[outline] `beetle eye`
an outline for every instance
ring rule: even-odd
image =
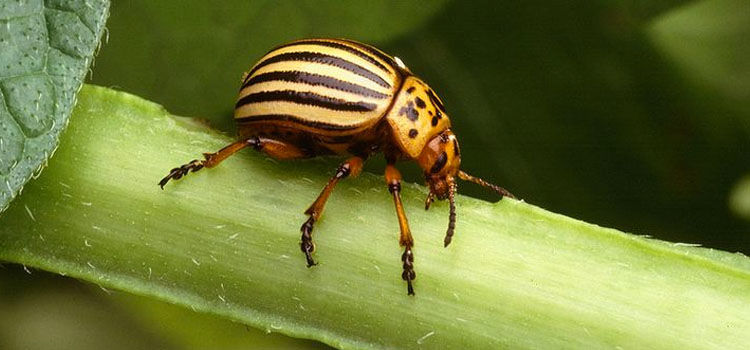
[[[431,173],[437,173],[446,165],[448,156],[447,156],[446,152],[441,152],[441,153],[438,157],[430,170]]]
[[[441,135],[440,133],[440,141],[443,143],[447,143],[449,141],[449,137],[446,133],[442,133]]]

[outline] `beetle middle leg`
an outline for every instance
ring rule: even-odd
[[[229,145],[214,153],[203,153],[205,160],[194,160],[179,167],[173,168],[168,175],[161,180],[158,184],[163,189],[166,184],[172,179],[177,180],[191,172],[195,172],[205,168],[211,168],[216,166],[224,160],[239,151],[249,146],[259,151],[261,151],[276,159],[291,159],[308,157],[309,153],[298,147],[288,143],[268,138],[254,136],[237,141]]]
[[[317,198],[305,212],[309,217],[307,221],[301,226],[301,239],[300,248],[305,255],[308,267],[317,265],[311,256],[315,249],[315,246],[312,240],[312,232],[314,223],[318,220],[323,211],[326,202],[338,181],[351,175],[355,177],[361,172],[364,160],[362,157],[355,156],[348,159],[338,167],[335,174],[330,179]]]
[[[414,269],[414,257],[412,249],[414,242],[410,230],[401,199],[400,193],[401,189],[401,174],[393,164],[387,164],[385,171],[385,176],[389,192],[392,194],[397,214],[400,231],[400,237],[399,242],[400,246],[404,247],[404,252],[401,258],[403,265],[402,279],[407,282],[407,291],[409,295],[414,295],[414,291],[412,283],[416,276]]]

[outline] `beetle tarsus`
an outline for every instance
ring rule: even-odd
[[[163,190],[164,187],[171,179],[178,180],[184,176],[191,172],[196,172],[204,167],[203,161],[196,160],[192,160],[192,161],[179,167],[171,169],[168,175],[161,180],[158,184]]]
[[[307,267],[311,267],[317,265],[317,264],[312,257],[312,253],[313,253],[315,249],[315,245],[312,241],[312,235],[313,225],[315,221],[314,217],[311,215],[305,223],[301,227],[301,231],[302,233],[300,246],[301,250],[305,255],[307,263]]]
[[[413,253],[410,246],[406,246],[404,253],[402,254],[403,270],[402,275],[402,279],[407,282],[407,291],[408,295],[415,295],[413,286],[412,281],[416,278],[416,274],[414,270],[414,258]]]

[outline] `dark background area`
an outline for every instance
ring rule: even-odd
[[[234,130],[231,117],[240,77],[266,50],[290,40],[308,37],[345,37],[370,43],[401,59],[436,90],[445,102],[461,144],[464,170],[506,187],[531,204],[595,224],[675,242],[694,243],[722,250],[750,254],[750,179],[750,147],[750,2],[745,0],[689,1],[437,1],[425,3],[395,1],[370,2],[306,1],[223,1],[221,6],[197,0],[179,1],[122,0],[112,3],[108,37],[97,57],[89,82],[126,91],[161,104],[174,114],[204,118],[217,128],[231,134]],[[200,348],[201,340],[190,340],[190,331],[152,327],[177,311],[133,301],[124,302],[96,288],[39,272],[28,275],[18,266],[0,267],[1,301],[21,311],[0,315],[0,324],[20,314],[59,315],[49,325],[80,323],[93,334],[144,339],[130,348]],[[262,333],[239,330],[221,338],[243,338],[227,347],[240,348],[268,340],[274,348],[320,347],[316,344],[267,339]],[[494,201],[492,195],[468,184],[461,187],[461,193]],[[405,165],[408,180],[422,182],[416,166]],[[64,309],[48,307],[73,300],[88,307]],[[37,344],[13,343],[6,348],[50,348]],[[382,173],[382,161],[367,166],[368,171]],[[237,326],[227,321],[215,321],[218,328]],[[90,343],[70,343],[79,349]],[[199,316],[181,315],[181,321]],[[174,343],[176,333],[184,343]]]

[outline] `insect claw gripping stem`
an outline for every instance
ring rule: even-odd
[[[307,267],[311,267],[317,265],[317,264],[312,257],[312,253],[315,251],[315,246],[312,240],[312,235],[313,225],[315,221],[314,217],[311,215],[305,223],[301,227],[302,234],[300,246],[301,250],[305,255],[307,263]]]
[[[158,183],[162,190],[164,187],[171,179],[178,180],[190,172],[196,172],[204,167],[203,161],[196,160],[192,160],[192,161],[179,167],[171,169],[169,174],[165,177]]]
[[[413,286],[412,281],[416,278],[416,274],[414,270],[414,266],[413,264],[414,258],[412,250],[409,244],[405,249],[405,250],[401,257],[403,265],[402,279],[407,282],[407,289],[408,295],[415,295]]]

